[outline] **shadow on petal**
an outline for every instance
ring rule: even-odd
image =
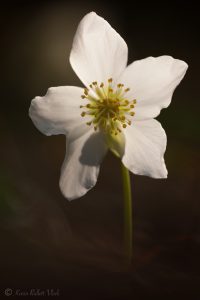
[[[82,164],[90,166],[98,166],[102,161],[107,151],[107,146],[106,144],[104,135],[100,132],[98,132],[92,134],[85,143],[82,149],[81,154],[79,160],[81,163]]]

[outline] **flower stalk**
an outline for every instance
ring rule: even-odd
[[[124,239],[125,253],[125,257],[128,264],[129,265],[131,264],[132,260],[132,250],[133,236],[132,232],[133,228],[132,213],[132,204],[131,187],[129,170],[121,163],[122,177],[123,186],[124,202]]]

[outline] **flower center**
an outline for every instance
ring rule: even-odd
[[[90,126],[92,125],[95,131],[99,128],[101,130],[107,133],[116,135],[119,133],[129,125],[131,125],[130,117],[132,117],[135,115],[134,108],[136,103],[136,99],[130,100],[126,99],[126,93],[131,89],[125,88],[123,84],[119,83],[114,90],[112,83],[113,81],[111,77],[106,84],[102,83],[99,85],[96,81],[89,85],[90,89],[86,88],[84,89],[84,93],[81,97],[89,102],[85,105],[82,105],[79,107],[84,109],[81,114],[82,117],[86,116],[91,116],[91,121],[85,123]]]

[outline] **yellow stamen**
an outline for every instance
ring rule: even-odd
[[[80,105],[80,108],[87,108],[87,111],[83,111],[81,114],[81,117],[88,116],[92,119],[86,123],[89,127],[92,125],[95,131],[99,130],[103,131],[107,134],[112,135],[116,135],[122,132],[127,126],[127,125],[131,125],[130,116],[134,117],[135,113],[133,110],[136,103],[136,99],[130,100],[124,97],[125,93],[131,89],[129,88],[124,88],[124,84],[118,83],[116,88],[112,83],[114,79],[109,78],[106,83],[101,82],[100,85],[95,80],[89,85],[90,89],[86,88],[84,90],[84,94],[80,96],[83,99],[87,99],[88,103],[85,105]]]

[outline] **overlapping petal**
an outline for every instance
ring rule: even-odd
[[[80,113],[81,115],[80,105],[83,101],[81,98],[82,89],[77,87],[69,86],[62,86],[60,87],[49,88],[46,95],[43,97],[37,97],[32,100],[31,105],[29,110],[29,114],[32,120],[35,125],[40,131],[46,135],[65,134],[72,139],[75,139],[83,134],[89,130],[86,124],[86,119],[81,118]]]
[[[158,57],[149,57],[145,59],[139,60],[134,62],[127,67],[120,78],[120,81],[130,88],[130,90],[127,94],[127,98],[137,100],[137,104],[135,108],[135,120],[143,120],[153,118],[159,115],[161,109],[166,107],[170,104],[173,92],[176,87],[180,82],[184,76],[188,66],[184,61],[172,58],[171,56],[162,56]]]
[[[106,153],[107,149],[103,135],[99,132],[94,134],[92,130],[72,142],[67,143],[66,156],[61,170],[60,187],[63,194],[69,201],[82,196],[96,184],[97,179],[99,172],[100,164],[103,158]]]
[[[128,49],[126,43],[118,33],[112,28],[108,22],[93,12],[88,14],[81,20],[74,38],[73,45],[70,56],[70,62],[72,67],[83,83],[87,86],[93,81],[104,82],[111,77],[118,78],[125,68],[127,63]]]
[[[123,164],[132,172],[136,174],[149,176],[155,178],[167,178],[167,172],[163,156],[166,148],[166,136],[165,132],[160,123],[157,120],[153,119],[152,120],[138,121],[134,122],[132,126],[128,127],[124,130],[125,138],[125,148],[124,155],[122,159]]]

